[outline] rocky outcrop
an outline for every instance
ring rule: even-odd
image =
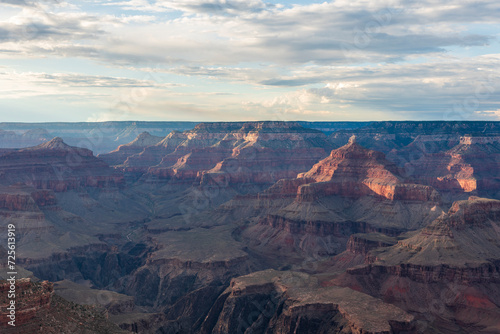
[[[298,200],[311,200],[319,197],[335,195],[357,198],[370,195],[377,196],[390,200],[425,201],[439,202],[439,196],[435,190],[427,186],[404,183],[403,178],[399,176],[399,171],[395,164],[386,160],[383,153],[366,149],[358,144],[353,136],[347,145],[332,151],[330,156],[314,165],[312,169],[305,173],[299,174],[298,178],[312,179],[316,181],[299,186],[297,193]]]
[[[324,134],[318,131],[304,128],[293,122],[250,122],[246,123],[204,123],[197,126],[194,130],[182,133],[187,137],[172,153],[166,154],[158,165],[149,168],[148,174],[166,179],[192,180],[197,179],[202,185],[214,182],[236,185],[252,184],[254,185],[268,186],[280,179],[294,177],[299,173],[308,169],[321,158],[325,156],[325,149],[330,146]],[[152,149],[147,149],[142,154]]]
[[[406,163],[406,168],[409,176],[417,182],[433,185],[436,189],[446,192],[457,193],[466,193],[488,195],[496,196],[500,182],[500,176],[495,172],[499,169],[500,153],[500,145],[499,136],[484,137],[462,136],[460,140],[459,144],[448,150],[443,152],[424,154],[418,159]]]
[[[389,247],[395,245],[397,242],[397,238],[389,236],[385,234],[377,232],[372,232],[370,233],[357,233],[350,236],[347,242],[346,250],[339,254],[323,262],[318,266],[320,272],[342,272],[350,268],[366,264],[371,262],[370,252],[378,248],[385,247]]]
[[[8,298],[9,292],[13,290],[10,281],[0,281],[0,310],[0,327],[6,328],[10,325],[8,323],[11,319],[7,316],[11,313],[7,309],[10,304],[10,299],[15,301],[14,323],[17,328],[27,324],[43,309],[49,309],[51,306],[51,302],[53,294],[53,284],[46,281],[39,283],[34,283],[28,278],[16,280],[14,292],[16,297],[12,299]]]
[[[200,333],[246,333],[250,332],[269,333],[329,333],[341,330],[346,333],[388,333],[414,329],[413,317],[394,306],[384,303],[364,294],[349,289],[334,287],[321,287],[315,278],[303,273],[291,272],[278,272],[273,270],[261,271],[232,280],[230,287],[220,296],[203,322]]]
[[[159,143],[163,138],[161,137],[153,136],[147,132],[140,133],[131,143],[121,145],[115,150],[106,154],[100,154],[97,156],[108,164],[112,166],[118,165],[122,165],[129,157],[140,153],[147,147],[153,146]]]
[[[361,233],[351,235],[348,242],[346,251],[350,252],[354,254],[358,254],[366,256],[372,250],[382,247],[387,247],[392,246],[398,242],[395,239],[384,234],[378,233]]]
[[[10,211],[37,211],[38,208],[33,198],[29,194],[1,193],[0,196],[0,209],[4,209]]]
[[[55,138],[45,143],[34,147],[10,151],[0,156],[0,183],[6,185],[21,183],[32,186],[37,189],[44,189],[62,192],[83,187],[103,188],[110,187],[117,187],[123,184],[123,176],[112,169],[101,160],[95,158],[90,150],[69,146],[60,138]]]
[[[436,321],[436,317],[446,318],[448,323],[461,323],[480,328],[490,327],[500,312],[498,294],[498,284],[500,280],[500,228],[500,201],[472,197],[468,200],[454,203],[450,210],[414,236],[398,241],[397,245],[372,250],[368,256],[368,265],[348,269],[345,275],[335,282],[352,287],[395,304],[407,310],[416,311],[422,309],[422,303],[426,304],[439,303],[439,308],[424,311],[432,316],[431,322]],[[483,318],[475,318],[474,314],[482,313],[484,308],[488,309]]]
[[[35,333],[46,333],[50,334],[63,333],[126,333],[107,320],[107,314],[105,310],[99,307],[93,306],[83,306],[69,302],[54,294],[53,284],[47,281],[39,283],[32,282],[30,279],[21,279],[16,282],[16,294],[15,303],[16,307],[15,316],[15,326],[12,326],[7,323],[11,320],[6,316],[11,313],[5,312],[9,301],[7,292],[10,290],[10,283],[4,281],[0,282],[0,302],[1,306],[0,321],[0,326],[2,333],[30,334]]]

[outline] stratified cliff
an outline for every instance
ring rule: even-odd
[[[441,213],[439,193],[430,186],[414,184],[405,181],[395,164],[385,159],[383,153],[366,149],[359,145],[353,136],[347,145],[332,151],[330,155],[316,164],[307,172],[299,174],[296,179],[278,181],[274,186],[259,194],[259,198],[262,202],[283,203],[271,213],[260,216],[258,224],[251,226],[243,232],[243,236],[249,239],[257,247],[265,248],[269,247],[275,251],[292,253],[298,250],[334,255],[345,250],[348,237],[354,233],[382,232],[393,236],[407,230],[413,230],[426,225]]]
[[[23,183],[39,189],[49,189],[58,192],[72,190],[81,187],[95,187],[99,188],[111,186],[118,186],[123,183],[123,176],[113,170],[102,161],[93,156],[92,151],[82,148],[73,147],[65,144],[61,138],[57,137],[43,144],[33,147],[9,151],[0,156],[0,184],[7,185],[18,183]]]
[[[0,304],[1,308],[0,317],[0,328],[2,333],[30,334],[39,333],[57,334],[62,333],[128,333],[121,330],[115,325],[111,323],[106,319],[107,315],[104,310],[94,306],[83,306],[72,303],[54,295],[54,291],[53,284],[46,281],[39,283],[32,282],[30,279],[21,279],[16,282],[15,315],[15,326],[8,325],[10,318],[6,317],[11,313],[6,309],[12,299],[8,299],[8,292],[10,288],[10,283],[5,281],[0,281]]]
[[[412,237],[400,241],[394,246],[371,251],[366,259],[366,265],[349,269],[345,275],[333,281],[339,284],[352,287],[396,305],[408,311],[418,313],[428,331],[446,328],[450,331],[468,327],[471,332],[494,332],[500,329],[498,321],[500,314],[499,284],[500,280],[500,201],[472,197],[468,200],[455,202],[447,214],[444,214]]]
[[[431,185],[443,192],[449,192],[452,194],[458,194],[462,193],[497,196],[500,183],[500,176],[497,172],[500,166],[500,136],[482,137],[462,136],[458,144],[450,149],[443,152],[431,153],[426,154],[417,160],[407,163],[406,167],[411,173],[410,177],[418,182]]]
[[[134,140],[129,143],[121,145],[115,150],[111,152],[104,154],[100,154],[97,156],[111,166],[123,164],[130,156],[140,153],[147,147],[153,146],[159,143],[163,138],[161,137],[153,136],[147,132],[143,132],[137,136]]]
[[[124,171],[134,173],[146,173],[145,178],[153,178],[191,183],[195,180],[203,185],[224,182],[233,185],[243,192],[248,192],[248,184],[260,190],[282,178],[291,178],[308,169],[326,154],[331,145],[328,141],[326,135],[319,131],[305,128],[294,122],[244,122],[239,123],[201,123],[192,130],[182,132],[173,132],[156,144],[144,148],[140,153],[129,155],[123,164]]]
[[[316,164],[310,171],[301,174],[297,177],[315,181],[298,187],[298,200],[309,200],[317,197],[335,195],[357,198],[370,195],[377,196],[390,200],[421,201],[439,201],[439,196],[435,190],[430,187],[405,183],[395,164],[386,160],[383,153],[365,149],[356,142],[356,137],[352,137],[347,145],[331,152],[330,156]]]
[[[83,319],[101,319],[106,308],[109,318],[125,330],[141,333],[494,333],[499,331],[500,201],[474,197],[451,204],[472,194],[494,197],[498,196],[498,124],[455,122],[398,122],[339,125],[340,131],[334,131],[336,124],[324,125],[330,136],[295,122],[201,123],[191,130],[170,132],[151,123],[153,135],[134,133],[138,126],[120,130],[119,138],[137,139],[97,158],[89,150],[68,145],[58,137],[36,147],[0,149],[0,219],[16,226],[17,265],[22,277],[34,277],[55,282],[60,294],[69,300],[90,306],[83,307],[63,301],[52,293],[48,305],[44,294],[30,293],[36,311],[26,324],[50,323],[55,325],[39,329],[46,333],[112,332],[116,330]],[[5,278],[6,266],[0,263],[0,276]],[[59,321],[68,315],[68,328]]]
[[[387,304],[369,296],[347,288],[331,287],[321,287],[316,279],[304,273],[269,271],[258,272],[232,280],[230,287],[219,297],[202,324],[200,333],[341,333],[381,333],[408,332],[414,329],[413,317],[395,306]]]

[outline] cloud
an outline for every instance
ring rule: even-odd
[[[106,3],[109,6],[118,6],[125,10],[129,10],[151,12],[180,11],[184,12],[186,14],[202,14],[225,15],[237,15],[243,13],[258,13],[270,7],[275,7],[271,4],[266,4],[259,0],[208,0],[204,1],[194,0],[180,0],[158,1],[151,3],[145,0],[132,0],[128,1]]]
[[[2,81],[0,97],[7,98],[24,98],[32,96],[41,96],[48,97],[60,95],[60,97],[69,96],[72,98],[79,96],[87,98],[93,97],[97,99],[105,97],[107,98],[118,95],[120,90],[123,92],[128,89],[143,89],[164,91],[176,87],[182,87],[183,84],[158,82],[154,80],[146,79],[142,80],[122,77],[117,77],[93,75],[88,75],[76,73],[54,73],[52,74],[36,72],[27,72],[19,73],[11,69],[12,68],[0,68],[0,81]],[[142,93],[142,91],[128,91],[128,94],[133,94]]]
[[[24,47],[29,48],[30,44],[25,42],[32,42],[32,46],[35,42],[41,41],[53,43],[61,41],[75,41],[85,39],[96,39],[105,32],[100,28],[103,18],[83,13],[66,12],[62,13],[52,13],[39,6],[25,8],[5,21],[0,21],[0,43],[12,42],[20,48]]]
[[[453,6],[439,8],[439,25],[429,20],[438,14],[414,7],[401,10],[399,6],[389,7],[383,2],[353,2],[348,6],[338,2],[283,7],[267,4],[259,0],[245,1],[225,1],[221,0],[203,1],[186,0],[153,2],[134,0],[133,1],[100,3],[101,7],[113,6],[133,10],[145,10],[149,7],[152,15],[130,15],[91,14],[80,11],[44,11],[39,8],[27,8],[7,22],[0,23],[0,42],[12,42],[2,48],[13,52],[36,53],[67,56],[68,45],[61,45],[62,40],[74,46],[96,49],[103,61],[124,63],[129,62],[144,63],[180,64],[194,66],[213,66],[255,62],[264,62],[284,65],[383,62],[403,61],[411,56],[444,53],[451,47],[487,46],[496,37],[483,33],[470,33],[466,31],[457,31],[454,16],[459,23],[466,19],[461,13],[467,9],[488,18],[497,5],[472,6],[468,3],[458,3]],[[181,12],[188,16],[164,17],[161,10]],[[471,17],[468,22],[476,22],[477,18]],[[73,51],[68,55],[77,56]],[[85,52],[80,56],[89,57]]]
[[[305,88],[266,100],[261,101],[260,105],[265,108],[300,111],[329,110],[348,107],[354,110],[362,110],[370,115],[374,111],[383,111],[389,117],[412,119],[458,119],[467,120],[482,117],[495,117],[497,113],[491,111],[500,109],[500,83],[497,79],[500,75],[498,64],[500,60],[500,56],[482,56],[457,60],[450,59],[418,64],[391,64],[357,67],[311,68],[304,79],[296,77],[294,82],[311,81],[314,77],[318,80],[326,80],[323,87]]]
[[[35,5],[36,4],[32,1],[20,0],[2,0],[1,4],[3,5],[7,5],[19,7],[34,7]]]
[[[144,113],[148,107],[157,112],[150,117],[158,117],[169,106],[184,110],[210,113],[217,109],[246,118],[242,108],[252,114],[266,116],[285,113],[287,117],[334,117],[349,118],[348,110],[366,116],[373,112],[379,117],[441,117],[449,109],[461,109],[455,104],[464,105],[461,117],[494,117],[499,107],[496,80],[487,83],[496,91],[480,97],[477,104],[473,93],[469,101],[463,102],[477,87],[484,72],[498,74],[499,52],[497,15],[500,10],[500,3],[489,0],[474,3],[470,1],[425,0],[418,3],[408,0],[369,0],[271,4],[260,0],[187,0],[155,1],[151,0],[63,2],[9,1],[0,2],[0,10],[8,8],[0,17],[0,57],[23,67],[24,85],[17,76],[15,87],[8,87],[17,96],[47,96],[61,90],[63,94],[83,96],[91,91],[102,102],[105,98],[96,91],[109,96],[117,89],[147,88],[151,95],[137,106]],[[69,72],[53,64],[51,70],[43,71],[34,62],[42,58],[84,62],[95,73],[115,73],[111,76]],[[160,84],[135,78],[148,73],[161,73],[171,82],[182,86],[183,92],[169,90],[173,84]]]
[[[74,87],[88,87],[111,88],[143,87],[156,87],[177,86],[174,84],[161,84],[148,80],[141,80],[126,78],[103,76],[96,76],[77,74],[61,74],[31,73],[21,75],[30,78],[27,80],[35,81],[41,84],[47,84]]]

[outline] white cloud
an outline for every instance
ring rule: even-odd
[[[499,3],[489,0],[479,2],[438,0],[415,1],[403,0],[350,1],[346,0],[299,5],[291,3],[275,5],[259,0],[185,0],[161,1],[132,0],[124,1],[46,2],[4,1],[0,5],[14,15],[0,15],[0,58],[23,62],[25,84],[18,80],[14,86],[3,85],[17,96],[40,96],[57,93],[57,87],[62,88],[62,94],[83,96],[91,90],[101,88],[109,95],[115,89],[147,88],[153,93],[136,107],[152,117],[158,117],[170,107],[192,112],[189,117],[209,113],[218,114],[217,110],[238,115],[239,119],[252,110],[261,115],[285,113],[291,117],[347,117],[346,110],[358,112],[381,112],[375,115],[403,115],[407,117],[440,117],[477,87],[483,73],[499,74],[498,25]],[[60,59],[84,59],[114,69],[124,69],[124,76],[93,76],[82,73],[70,73],[66,70],[25,70],[39,58]],[[497,79],[488,82],[495,90],[462,113],[463,117],[491,117],[499,107]],[[132,71],[159,72],[189,88],[182,92],[164,93],[171,85],[159,85],[127,77]],[[95,92],[100,102],[106,99]]]

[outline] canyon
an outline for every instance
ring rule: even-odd
[[[19,326],[13,330],[0,320],[1,330],[10,333],[132,333],[494,333],[500,331],[500,184],[500,123],[494,122],[260,122],[170,122],[54,123],[40,124],[0,123],[0,146],[0,238],[7,240],[7,224],[16,226],[16,259],[19,287],[28,297],[19,305]],[[0,263],[0,280],[8,278],[6,263]],[[0,254],[7,258],[7,249],[2,244]],[[42,318],[52,319],[42,329]],[[7,289],[0,292],[4,304]]]

